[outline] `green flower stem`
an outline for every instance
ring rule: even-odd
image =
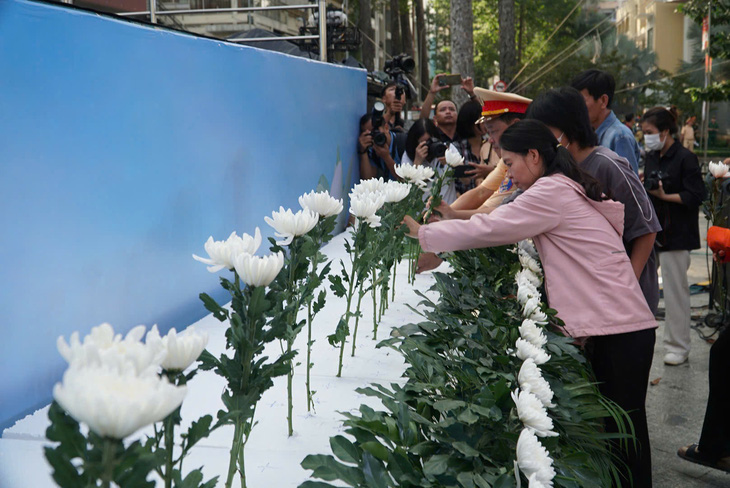
[[[396,277],[396,273],[399,262],[397,258],[393,265],[392,271],[392,275],[391,296],[391,301],[395,302],[395,293]]]
[[[310,380],[311,364],[312,366],[311,359],[312,331],[312,322],[313,318],[312,309],[312,303],[311,299],[308,303],[308,320],[307,327],[308,325],[307,346],[306,369],[306,383],[307,407],[307,411],[310,412],[313,406],[313,399]]]
[[[165,488],[172,488],[172,482],[173,461],[174,439],[174,412],[165,418],[163,422],[165,445],[165,449],[166,459],[164,476]]]
[[[356,315],[356,319],[353,333],[352,344],[351,357],[354,357],[355,353],[356,345],[356,339],[358,328],[360,318],[360,314],[358,312]],[[358,299],[356,309],[359,312],[361,305],[361,301],[365,294],[362,290],[362,284],[358,291]]]
[[[354,290],[355,272],[355,264],[356,254],[354,260],[353,258],[352,265],[351,276],[350,276],[346,302],[345,320],[346,326],[349,322],[350,312],[351,303],[353,295]],[[341,377],[342,368],[345,345],[345,338],[343,338],[340,347],[338,370],[336,377]]]
[[[101,476],[102,488],[110,488],[113,478],[113,474],[115,466],[115,444],[118,442],[114,439],[105,437],[103,441],[102,452],[102,470]]]
[[[290,364],[289,370],[287,374],[287,396],[288,400],[287,411],[288,431],[288,435],[290,438],[293,434],[293,406],[292,389],[293,371],[294,365]],[[291,342],[287,342],[287,354],[290,354],[292,350],[292,346]]]
[[[241,438],[243,434],[242,430],[243,428],[243,423],[241,419],[237,419],[235,423],[234,434],[234,438],[230,453],[229,465],[227,479],[225,485],[226,488],[230,488],[232,485],[233,477],[236,471],[237,465],[242,464],[243,453],[241,447]],[[245,474],[241,473],[244,480],[245,480]],[[242,487],[246,486],[242,482]],[[239,458],[239,453],[240,455],[240,461]]]
[[[376,340],[377,336],[378,319],[377,315],[376,284],[377,275],[376,268],[372,268],[372,274],[371,272],[372,279],[372,283],[371,290],[373,305],[373,339]]]

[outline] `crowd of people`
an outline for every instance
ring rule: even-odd
[[[433,269],[441,263],[439,253],[515,243],[523,239],[533,238],[544,267],[547,298],[565,324],[563,331],[584,349],[602,393],[628,411],[637,438],[636,449],[620,450],[622,481],[641,488],[652,486],[650,444],[645,405],[654,348],[659,289],[658,267],[661,273],[666,311],[664,338],[664,363],[673,366],[687,362],[690,352],[690,292],[687,278],[690,251],[700,247],[699,210],[706,195],[698,158],[694,153],[695,137],[690,116],[679,130],[676,110],[658,106],[647,111],[637,120],[631,113],[622,123],[612,109],[615,85],[612,74],[592,69],[577,75],[570,85],[541,93],[534,101],[511,93],[501,93],[476,87],[469,77],[460,82],[470,100],[460,107],[444,98],[436,102],[431,120],[431,107],[438,93],[448,87],[435,76],[418,119],[407,132],[395,112],[404,106],[405,99],[396,100],[385,87],[382,99],[387,113],[379,132],[388,133],[383,146],[374,145],[367,115],[362,118],[359,145],[361,176],[397,179],[395,164],[431,165],[436,171],[444,171],[443,159],[433,147],[452,143],[470,167],[465,176],[442,188],[442,198],[430,221],[422,224],[406,216],[409,235],[419,239],[424,252],[419,261],[419,271]],[[712,442],[681,448],[679,456],[715,467],[730,466],[730,420],[718,415],[721,425],[704,426],[715,435]],[[720,410],[730,411],[727,393],[719,400]],[[638,131],[645,147],[642,152],[636,137]],[[617,431],[618,426],[607,423],[606,430]],[[725,332],[721,344],[729,342]]]

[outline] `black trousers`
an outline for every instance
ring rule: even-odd
[[[709,374],[709,395],[699,446],[700,452],[714,460],[730,455],[730,326],[725,328],[710,349]]]
[[[634,427],[636,438],[636,446],[630,442],[628,449],[619,449],[618,442],[614,444],[617,454],[627,465],[620,467],[622,487],[647,488],[652,486],[651,454],[646,415],[645,403],[655,343],[655,329],[648,329],[629,333],[592,337],[587,348],[587,354],[597,380],[599,389],[604,396],[612,400],[628,412]],[[616,423],[610,419],[606,419],[606,431],[613,433],[618,431]]]

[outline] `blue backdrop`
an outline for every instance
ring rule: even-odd
[[[202,245],[209,236],[224,240],[232,231],[252,233],[257,225],[266,236],[274,234],[262,218],[281,205],[298,209],[297,196],[316,187],[322,174],[340,189],[352,163],[360,116],[365,110],[366,72],[144,26],[61,6],[18,0],[0,0],[0,277],[0,324],[4,336],[0,344],[0,427],[6,427],[25,413],[47,403],[66,365],[56,350],[56,338],[78,329],[83,336],[94,326],[107,321],[122,333],[139,324],[183,328],[206,314],[197,294],[204,291],[224,300],[217,278],[190,254],[206,255]],[[339,153],[345,166],[335,170]]]

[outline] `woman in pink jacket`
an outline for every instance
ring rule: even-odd
[[[624,460],[628,463],[635,486],[651,486],[650,448],[646,424],[645,399],[654,345],[656,323],[643,295],[622,242],[624,204],[604,199],[598,182],[579,168],[566,149],[561,147],[548,127],[535,119],[517,122],[503,133],[500,142],[504,161],[514,184],[525,192],[511,203],[499,207],[490,214],[477,214],[469,220],[450,220],[421,225],[406,217],[411,236],[418,236],[424,251],[440,252],[505,245],[529,238],[534,240],[544,268],[547,298],[565,324],[565,332],[574,338],[586,341],[586,351],[603,394],[630,412],[638,436],[638,452],[624,453]],[[616,425],[607,425],[608,430],[615,431]]]

